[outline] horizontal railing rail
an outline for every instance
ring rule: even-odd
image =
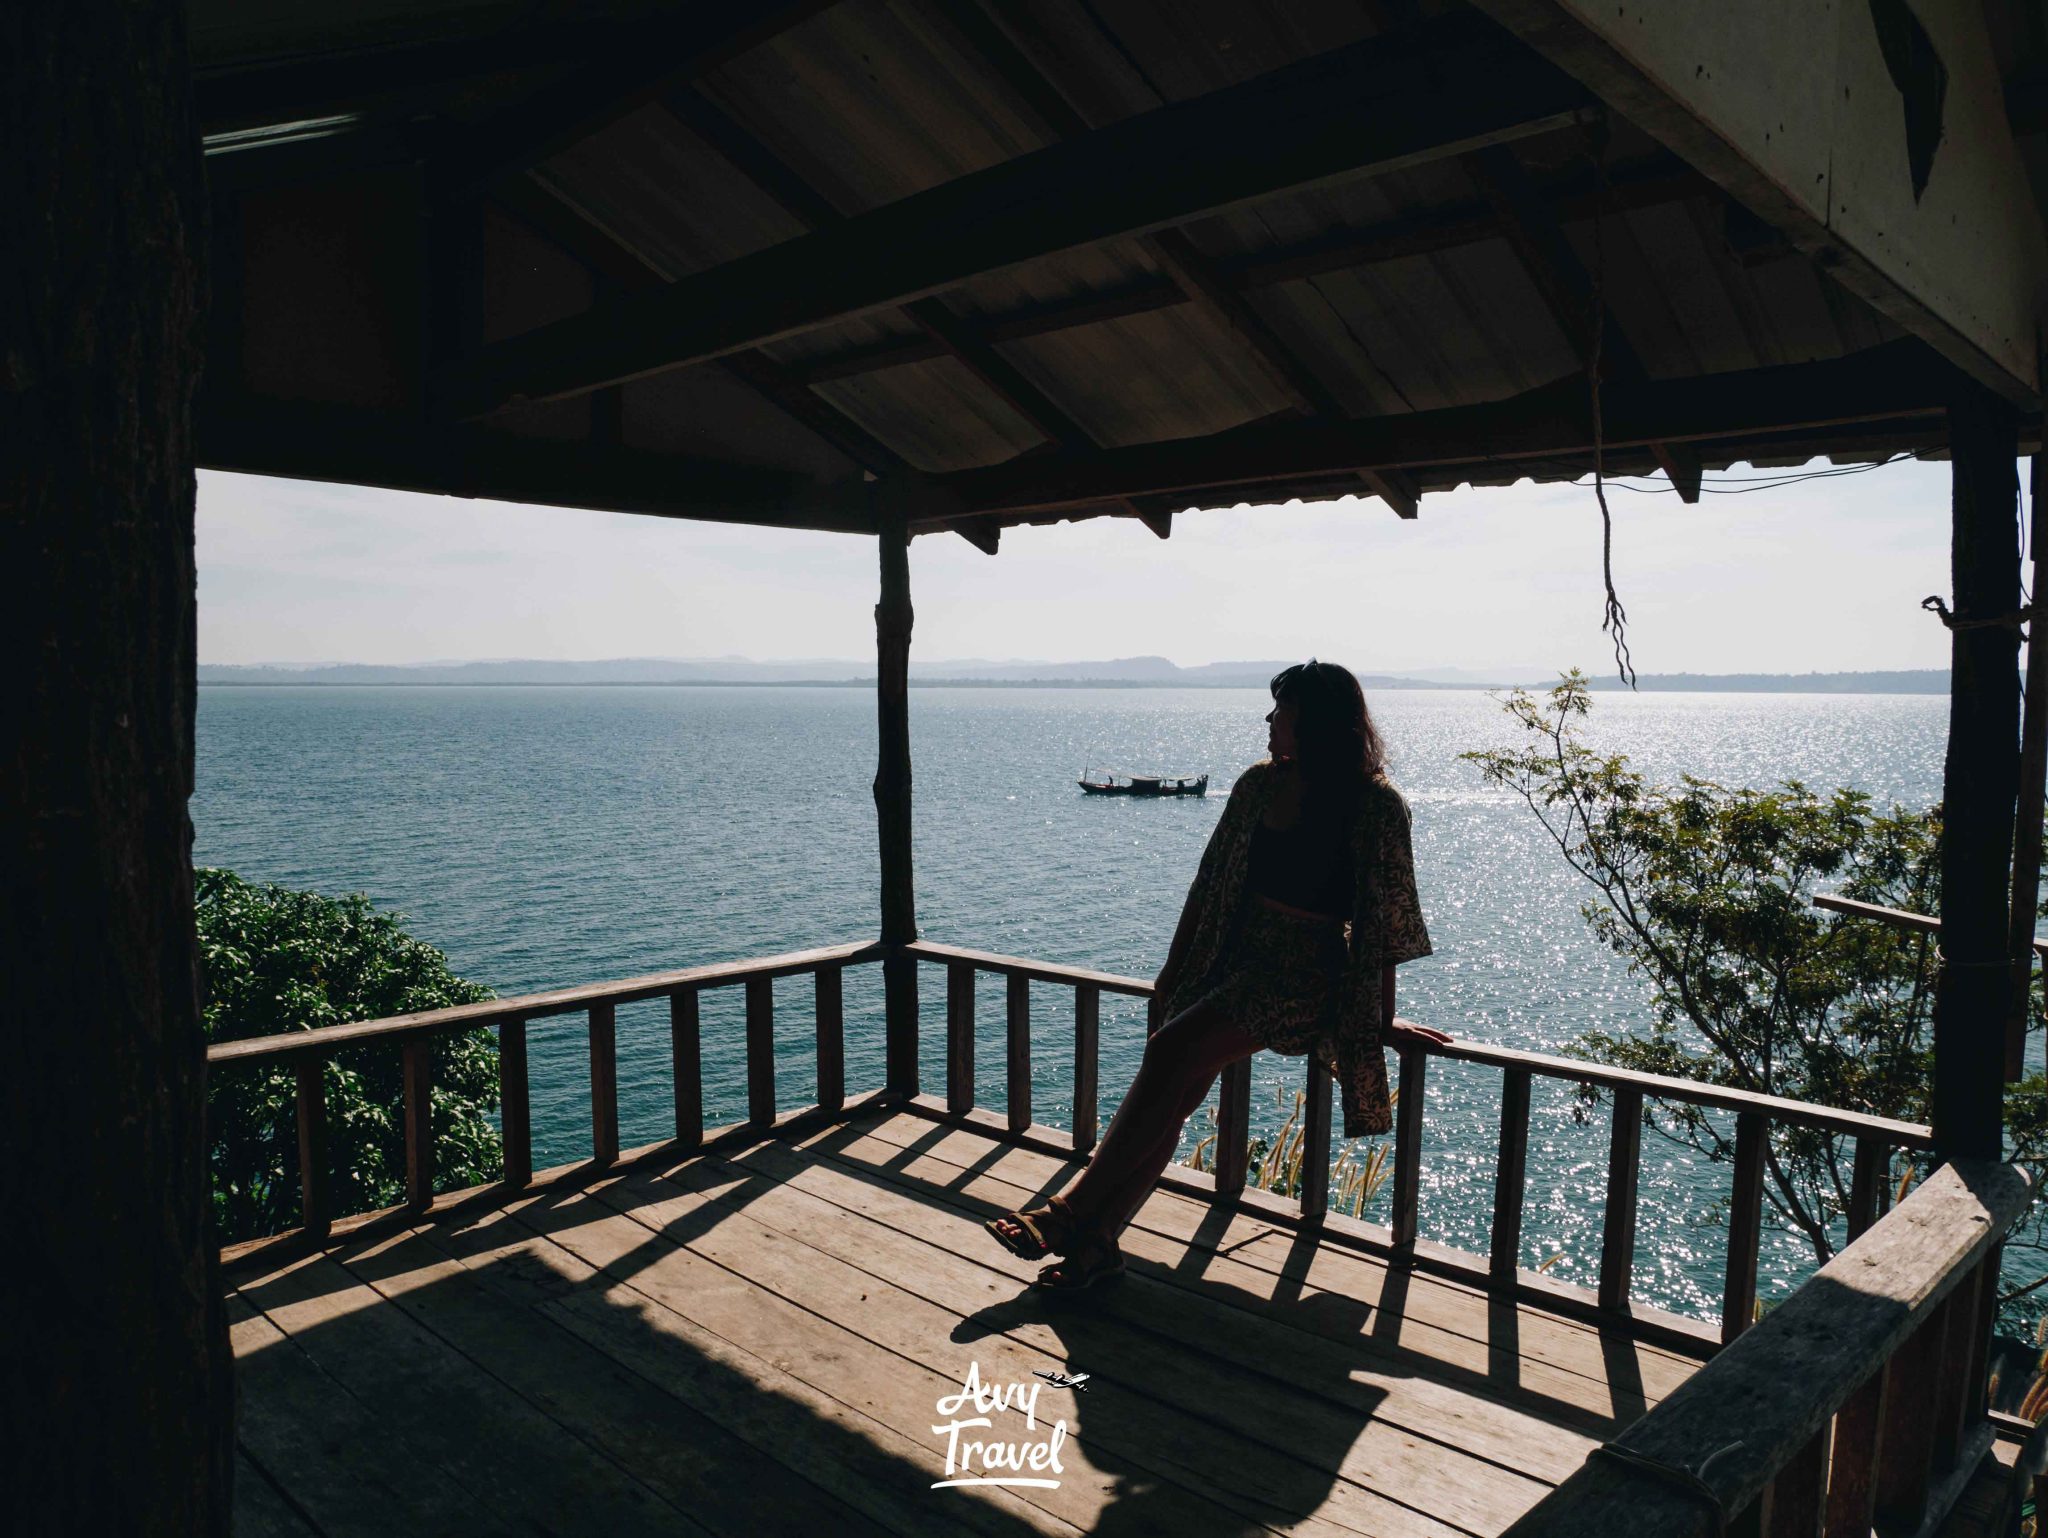
[[[1983,1406],[2002,1238],[2030,1199],[2027,1177],[2007,1163],[1956,1161],[1940,1166],[1880,1222],[1838,1254],[1754,1329],[1701,1367],[1509,1529],[1509,1538],[1702,1538],[1724,1532],[1803,1534],[1919,1533],[1938,1521],[1983,1455],[1992,1431]]]
[[[1823,893],[1812,898],[1813,906],[1844,915],[1870,919],[1894,927],[1938,936],[1941,929],[1940,920],[1933,916]],[[2048,958],[2048,940],[2036,938],[2032,943],[2035,956]]]
[[[337,1053],[362,1047],[396,1046],[401,1052],[407,1208],[423,1209],[432,1202],[434,1174],[430,1047],[436,1037],[495,1025],[499,1031],[500,1110],[505,1184],[516,1189],[530,1184],[533,1175],[526,1026],[534,1020],[579,1012],[587,1016],[593,1163],[606,1166],[619,1158],[616,1011],[621,1004],[665,998],[669,1001],[676,1142],[696,1147],[704,1131],[699,997],[705,990],[736,985],[745,989],[745,1052],[750,1122],[765,1125],[776,1121],[773,982],[780,977],[814,975],[818,1105],[835,1112],[845,1103],[842,972],[846,967],[883,959],[884,947],[863,941],[748,960],[704,965],[622,980],[504,998],[381,1019],[210,1043],[207,1054],[209,1072],[288,1064],[296,1073],[295,1113],[303,1233],[324,1236],[339,1215],[333,1211],[323,1064]]]

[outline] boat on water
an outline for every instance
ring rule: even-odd
[[[1206,773],[1198,776],[1172,776],[1127,774],[1117,771],[1104,771],[1102,778],[1092,778],[1085,768],[1077,782],[1084,792],[1099,795],[1154,796],[1205,796],[1209,777]]]

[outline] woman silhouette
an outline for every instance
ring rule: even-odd
[[[1264,1048],[1295,1056],[1313,1051],[1338,1080],[1345,1138],[1382,1134],[1392,1127],[1384,1048],[1387,1040],[1449,1042],[1445,1033],[1393,1023],[1394,967],[1432,951],[1415,890],[1408,807],[1385,773],[1384,748],[1356,678],[1341,665],[1313,660],[1284,669],[1270,683],[1269,756],[1240,775],[1202,857],[1151,1001],[1150,1034],[1138,1072],[1108,1130],[1074,1185],[1042,1206],[1005,1214],[984,1225],[1000,1244],[1028,1260],[1055,1253],[1065,1260],[1041,1269],[1034,1286],[1073,1291],[1125,1270],[1117,1239],[1178,1147],[1181,1130],[1225,1066]]]

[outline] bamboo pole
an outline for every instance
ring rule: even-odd
[[[873,789],[877,810],[880,851],[881,942],[900,946],[918,939],[912,875],[912,779],[908,715],[907,672],[913,617],[909,588],[907,515],[900,505],[885,501],[877,511],[881,598],[876,607],[879,761]],[[916,961],[908,956],[892,955],[884,959],[887,1085],[908,1095],[919,1089]]]
[[[2048,599],[2043,596],[2043,541],[2048,535],[2048,519],[2043,513],[2044,455],[2038,453],[2031,458],[2031,509],[2029,546],[2032,557],[2033,616],[2029,623],[2017,820],[2013,861],[2008,952],[2013,968],[2011,1000],[2005,1023],[2005,1081],[2016,1082],[2023,1076],[2025,1037],[2028,1022],[2043,839],[2044,796],[2048,796],[2048,642],[2043,639],[2043,620],[2048,618]]]
[[[2010,1006],[2011,871],[2020,762],[2018,635],[2017,417],[2011,405],[1973,382],[1957,378],[1949,409],[1952,481],[1951,711],[1945,764],[1941,915],[1942,961],[1937,988],[1932,1124],[1938,1153],[1946,1159],[2003,1157],[2004,1029]]]

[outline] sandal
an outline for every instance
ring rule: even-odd
[[[1004,1248],[1026,1260],[1034,1260],[1056,1252],[1064,1254],[1079,1224],[1064,1196],[1053,1195],[1045,1207],[1006,1213],[985,1222],[983,1227]]]
[[[1125,1258],[1113,1236],[1097,1228],[1088,1236],[1074,1254],[1056,1264],[1042,1268],[1031,1285],[1040,1290],[1066,1292],[1086,1289],[1098,1281],[1123,1275],[1127,1269]]]

